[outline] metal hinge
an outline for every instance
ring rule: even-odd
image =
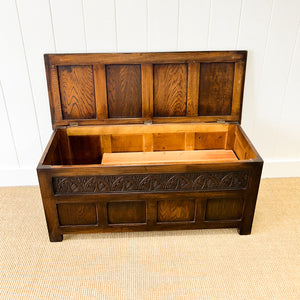
[[[152,125],[152,120],[144,120],[144,125]]]
[[[77,127],[78,126],[78,122],[69,122],[68,126],[71,127]]]
[[[217,119],[217,123],[221,124],[225,124],[227,122],[223,119]]]

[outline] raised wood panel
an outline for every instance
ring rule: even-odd
[[[208,122],[215,121],[219,117],[212,112],[207,115],[198,115],[199,109],[199,90],[204,87],[206,91],[200,90],[202,94],[206,92],[208,98],[213,90],[213,97],[218,91],[219,86],[215,87],[215,79],[220,81],[219,77],[226,73],[225,83],[228,84],[227,77],[233,75],[234,73],[228,75],[225,66],[235,65],[239,76],[235,76],[234,83],[233,103],[229,114],[221,117],[227,121],[239,121],[241,95],[245,64],[240,62],[246,60],[246,51],[234,52],[225,52],[143,53],[119,54],[79,54],[45,55],[49,86],[49,90],[54,126],[68,125],[68,119],[63,120],[62,117],[59,92],[56,92],[60,80],[55,72],[59,68],[73,64],[73,68],[85,67],[89,65],[93,66],[93,73],[96,107],[96,117],[92,119],[77,119],[78,125],[136,123],[141,123],[146,119],[153,119],[153,122]],[[204,68],[201,73],[201,65],[211,67],[214,74],[208,75],[210,69]],[[219,93],[223,96],[222,89]],[[111,63],[107,64],[109,58]],[[169,63],[170,59],[174,63]]]
[[[157,221],[160,222],[172,222],[189,221],[193,221],[195,218],[195,200],[162,200],[157,202]]]
[[[59,220],[59,224],[62,226],[75,225],[96,225],[97,223],[97,216],[96,205],[94,204],[58,204],[57,207],[58,216]]]
[[[122,202],[113,202],[107,203],[107,208],[108,224],[113,224],[136,223],[146,223],[146,202],[144,201],[126,201]]]
[[[109,118],[135,118],[142,117],[142,97],[141,74],[141,65],[106,65],[107,89],[108,112]]]
[[[59,76],[59,80],[61,97],[62,111],[63,119],[92,119],[96,117],[95,91],[94,90],[94,79],[93,70],[92,66],[59,66],[58,68]]]
[[[207,199],[206,212],[205,219],[209,221],[214,220],[237,220],[242,218],[244,203],[243,199],[237,198],[228,198],[222,199],[216,198],[214,199]]]
[[[201,63],[200,78],[199,106],[199,116],[227,115],[231,114],[232,99],[233,91],[234,73],[235,63]]]
[[[159,117],[186,116],[187,106],[187,77],[188,75],[187,64],[155,64],[154,67],[154,116]]]

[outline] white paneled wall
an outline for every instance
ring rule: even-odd
[[[242,125],[265,160],[264,177],[291,176],[300,176],[300,0],[91,0],[0,0],[0,132],[1,136],[0,157],[0,185],[14,185],[37,184],[35,168],[52,131],[43,59],[43,53],[76,52],[117,52],[203,50],[232,50],[237,49],[248,50],[248,57],[244,99]]]

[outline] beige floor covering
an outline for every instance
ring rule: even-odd
[[[300,279],[299,207],[300,203],[300,178],[264,179],[261,184],[252,235],[248,236],[240,236],[235,229],[130,233],[65,235],[63,243],[49,243],[40,195],[37,187],[0,188],[0,195],[0,261],[1,266],[0,287],[0,299],[7,299],[231,299],[300,299],[299,283]]]

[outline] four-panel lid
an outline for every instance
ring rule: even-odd
[[[137,53],[123,54],[116,53],[94,54],[45,54],[45,61],[53,127],[67,125],[132,124],[152,121],[154,123],[191,122],[216,122],[220,120],[231,122],[240,122],[247,51],[211,51],[208,52]]]

